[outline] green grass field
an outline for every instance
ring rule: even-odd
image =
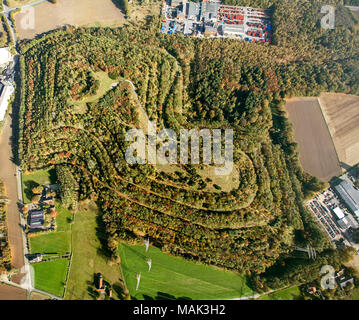
[[[301,298],[301,293],[299,287],[293,287],[285,289],[266,295],[260,297],[259,300],[300,300]]]
[[[89,300],[93,299],[94,275],[100,272],[105,279],[113,284],[113,298],[118,299],[118,294],[121,290],[119,284],[122,279],[122,274],[119,265],[110,261],[103,255],[99,236],[101,239],[101,231],[98,226],[97,221],[98,212],[96,206],[91,202],[87,207],[80,206],[79,212],[75,214],[75,221],[72,230],[73,234],[72,261],[65,297],[66,300]]]
[[[30,238],[31,253],[63,253],[71,251],[71,229],[72,213],[68,210],[61,207],[58,203],[56,206],[58,211],[57,224],[57,231],[48,234],[40,235],[36,237]]]
[[[106,92],[110,90],[111,89],[111,85],[116,82],[116,81],[108,77],[108,74],[105,72],[98,72],[94,73],[94,75],[97,80],[99,80],[99,87],[95,95],[88,96],[78,101],[76,101],[70,100],[69,103],[73,104],[76,109],[75,111],[79,113],[83,113],[87,111],[86,103],[93,102],[97,101],[99,99],[106,94]]]
[[[22,181],[23,193],[24,203],[30,203],[32,198],[32,188],[37,186],[38,185],[43,185],[52,184],[56,183],[56,174],[54,169],[49,169],[51,170],[39,170],[35,172],[29,173],[28,174],[24,173],[22,175]]]
[[[66,274],[69,261],[66,259],[60,259],[55,261],[38,263],[33,265],[35,276],[35,288],[51,293],[57,296],[62,297],[64,288],[64,284],[66,280]]]
[[[32,238],[30,238],[31,249],[31,253],[64,253],[70,251],[70,236],[71,236],[69,232],[58,232],[46,234]]]
[[[210,300],[223,299],[227,299],[252,295],[253,291],[249,287],[245,277],[235,273],[221,270],[213,267],[200,264],[196,264],[178,257],[169,256],[156,247],[150,247],[147,254],[144,246],[134,246],[125,244],[121,244],[119,248],[123,270],[127,286],[132,297],[139,300],[148,299],[206,299]],[[136,274],[141,273],[141,283],[138,291],[136,293]],[[152,271],[148,272],[147,258],[152,258]]]

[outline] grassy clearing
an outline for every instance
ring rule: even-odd
[[[132,4],[131,9],[130,18],[129,20],[133,23],[140,24],[144,22],[147,17],[152,16],[158,16],[160,13],[161,6],[161,2],[156,2],[158,3],[152,3],[147,5],[143,4],[137,5]]]
[[[47,170],[39,170],[35,172],[27,173],[23,173],[22,175],[23,195],[24,203],[30,203],[32,198],[32,188],[33,188],[39,185],[45,185],[52,184],[56,183],[56,173],[54,169],[51,169]]]
[[[31,249],[31,253],[64,253],[70,251],[70,242],[71,236],[70,232],[56,232],[47,234],[46,234],[32,238],[30,238]]]
[[[68,264],[69,263],[68,259],[60,259],[55,261],[38,263],[33,265],[34,270],[35,274],[35,286],[37,289],[45,291],[53,294],[57,296],[62,297],[64,289],[64,285],[66,280],[66,275]]]
[[[222,299],[227,299],[252,295],[253,291],[248,285],[245,277],[235,273],[221,270],[213,267],[190,262],[178,257],[169,256],[156,247],[150,247],[146,254],[144,246],[136,246],[125,244],[121,244],[119,248],[125,280],[128,288],[132,297],[139,300],[148,299],[207,299],[211,300]],[[141,282],[138,290],[136,293],[136,274],[141,273]],[[152,267],[151,272],[148,272],[147,258],[152,259]]]
[[[259,300],[300,300],[301,298],[301,293],[299,287],[293,287],[285,289],[266,295],[260,297]]]
[[[113,263],[106,258],[102,251],[100,240],[102,234],[97,222],[98,212],[95,204],[91,203],[87,206],[81,206],[79,212],[75,214],[75,221],[72,228],[73,234],[72,260],[65,298],[67,300],[89,300],[93,299],[93,287],[95,274],[101,273],[107,281],[112,283],[114,289],[113,298],[118,299],[121,290],[120,287],[122,276],[120,268],[118,264]]]
[[[69,103],[74,105],[75,112],[80,113],[85,113],[87,109],[86,103],[93,102],[97,101],[99,99],[106,94],[106,92],[110,90],[111,89],[111,85],[117,81],[112,80],[114,79],[109,78],[107,73],[105,72],[97,72],[93,74],[95,75],[94,76],[100,83],[99,88],[96,93],[95,95],[88,96],[83,99],[78,101],[70,100]]]

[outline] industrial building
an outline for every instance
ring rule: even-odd
[[[10,52],[9,48],[5,47],[4,48],[0,48],[0,68],[2,68],[4,67],[13,60],[12,56]]]
[[[343,180],[340,184],[334,187],[336,191],[345,203],[350,210],[359,218],[359,192],[354,188],[352,184],[345,180]]]
[[[337,207],[333,209],[333,211],[339,220],[344,218],[345,216],[344,212],[338,207]]]
[[[218,15],[219,5],[218,3],[206,2],[202,2],[201,12],[200,19],[202,21],[208,21],[217,22]]]
[[[200,13],[200,4],[195,2],[189,2],[187,5],[187,13],[188,19],[192,20],[196,20]]]
[[[221,4],[221,0],[204,0],[200,2],[196,2],[183,0],[168,0],[164,5],[162,12],[165,19],[161,22],[161,32],[169,34],[181,33],[185,35],[200,37],[204,35],[211,37],[229,37],[254,42],[264,42],[271,43],[271,31],[270,12],[269,10]]]
[[[359,228],[357,223],[352,216],[349,215],[337,221],[337,223],[340,227],[341,229],[346,230],[350,228],[355,229]]]
[[[220,33],[225,36],[236,35],[244,35],[244,26],[242,25],[221,25],[220,29]]]
[[[0,83],[0,121],[3,121],[7,110],[9,101],[12,93],[13,93],[14,89],[14,88],[12,85],[3,83]]]

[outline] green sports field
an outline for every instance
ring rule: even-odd
[[[66,274],[69,261],[68,259],[60,259],[55,261],[38,263],[33,265],[35,276],[35,288],[51,293],[57,296],[62,297],[64,289],[64,284],[66,280]]]
[[[254,293],[248,286],[246,277],[240,275],[235,273],[221,270],[213,267],[200,264],[196,264],[178,257],[169,256],[156,247],[150,247],[146,254],[144,246],[136,246],[125,244],[121,244],[119,248],[122,263],[122,267],[127,286],[133,299],[137,299],[141,300],[146,299],[206,299],[210,300],[221,299],[226,299],[249,296]],[[141,281],[138,291],[136,291],[136,274],[141,273]],[[148,272],[147,258],[152,259],[152,267],[151,272]]]

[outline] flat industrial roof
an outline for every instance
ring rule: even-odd
[[[338,219],[341,219],[345,217],[345,215],[342,210],[338,207],[337,207],[333,209],[333,211],[336,215]]]

